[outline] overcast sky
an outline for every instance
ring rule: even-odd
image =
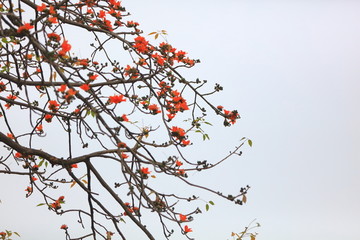
[[[251,138],[254,144],[252,148],[244,148],[242,157],[230,160],[201,180],[215,187],[237,191],[241,187],[247,184],[251,186],[247,205],[239,207],[213,197],[216,204],[210,211],[197,219],[192,225],[194,231],[190,236],[200,239],[229,239],[232,231],[240,231],[255,218],[262,226],[257,229],[259,240],[350,239],[360,235],[360,165],[359,161],[360,127],[360,94],[360,70],[359,66],[360,50],[360,2],[347,0],[317,1],[228,0],[220,1],[126,0],[122,3],[134,16],[129,18],[138,21],[145,33],[165,29],[168,33],[168,40],[174,47],[187,51],[191,57],[202,59],[201,63],[192,70],[184,73],[186,77],[206,79],[213,84],[217,82],[224,86],[224,91],[212,99],[222,105],[238,109],[242,119],[232,128],[209,129],[211,141],[194,149],[194,158],[211,158],[220,157],[237,144],[243,136]],[[18,232],[25,232],[23,239],[46,239],[31,235],[31,229],[18,219]],[[11,206],[6,195],[1,199],[0,212]],[[5,190],[17,197],[14,190],[4,186]],[[16,213],[16,218],[22,218],[22,214]],[[0,227],[4,223],[0,216]]]
[[[186,49],[191,55],[203,61],[196,68],[193,76],[221,83],[225,89],[219,97],[224,103],[238,109],[242,117],[238,125],[227,131],[220,130],[212,132],[215,152],[227,149],[242,136],[250,137],[254,143],[253,149],[246,148],[241,160],[229,162],[213,175],[214,181],[232,181],[236,184],[248,184],[252,186],[247,206],[232,209],[227,205],[215,213],[224,212],[220,219],[209,219],[213,222],[219,220],[216,231],[209,227],[210,235],[198,239],[226,239],[228,232],[238,229],[255,218],[261,223],[259,239],[269,240],[288,239],[294,240],[307,239],[322,239],[333,240],[341,238],[353,239],[360,234],[360,165],[359,160],[360,126],[359,64],[360,52],[360,1],[253,1],[236,0],[218,1],[184,1],[156,0],[150,1],[123,1],[146,32],[164,29],[169,33],[169,41],[179,48]],[[235,165],[238,170],[229,177],[228,171]]]

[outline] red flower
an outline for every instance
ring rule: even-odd
[[[127,21],[127,22],[126,26],[129,27],[134,27],[139,26],[139,23],[131,21]]]
[[[185,224],[184,231],[186,233],[192,232],[192,229],[190,228],[186,225]]]
[[[42,5],[38,5],[37,7],[37,11],[42,12],[46,10],[46,6],[43,2]]]
[[[103,10],[100,10],[98,14],[98,17],[101,18],[105,18],[106,14],[107,13]]]
[[[169,121],[173,119],[176,115],[174,114],[167,114],[168,119]]]
[[[61,48],[63,48],[57,53],[61,56],[65,56],[67,52],[71,50],[71,46],[68,42],[67,40],[63,40],[65,41],[61,44]]]
[[[141,53],[145,53],[149,50],[148,47],[148,41],[143,37],[141,36],[139,36],[134,39],[135,40],[135,44],[133,46],[137,51]]]
[[[90,88],[89,84],[84,84],[80,86],[81,89],[85,91],[89,91],[90,89]]]
[[[142,173],[145,174],[150,174],[151,173],[148,168],[142,167],[141,170]]]
[[[55,15],[56,13],[55,8],[54,10],[54,6],[50,5],[49,12],[50,14]]]
[[[78,165],[77,164],[73,164],[69,167],[74,168],[78,168]]]
[[[68,226],[64,224],[62,225],[61,225],[60,229],[62,229],[67,230],[68,228]]]
[[[25,190],[26,191],[29,193],[32,192],[32,188],[28,186]]]
[[[129,119],[128,119],[126,114],[124,114],[118,119],[121,121],[129,122]]]
[[[24,31],[28,31],[33,28],[35,27],[33,26],[29,23],[25,23],[25,24],[21,26],[17,29],[17,33],[22,33]]]
[[[0,80],[0,92],[4,91],[6,89],[6,85],[2,82]]]
[[[173,126],[171,130],[171,135],[178,139],[179,140],[183,140],[185,138],[185,134],[186,134],[184,130],[184,129],[174,126]]]
[[[43,125],[41,124],[36,127],[36,131],[41,132],[43,132]]]
[[[181,144],[184,145],[185,145],[185,146],[190,144],[190,140],[182,140]]]
[[[39,169],[39,166],[35,164],[35,165],[32,166],[32,168],[35,172],[36,171]]]
[[[181,161],[177,160],[176,161],[176,166],[182,166],[183,164]]]
[[[14,100],[18,97],[16,96],[11,94],[6,97],[6,98],[10,100]]]
[[[151,113],[155,115],[156,114],[161,113],[161,109],[160,111],[159,108],[156,104],[151,104],[153,105],[149,105],[148,108],[151,112]]]
[[[61,85],[57,90],[59,92],[65,93],[64,92],[66,91],[67,85],[65,84]]]
[[[93,80],[97,80],[95,79],[100,75],[94,74],[93,75],[89,75],[89,79],[93,81]]]
[[[57,18],[58,17],[50,16],[49,16],[47,20],[49,20],[47,21],[53,24],[58,23]]]
[[[115,103],[116,104],[121,102],[125,102],[126,100],[123,95],[119,94],[121,95],[117,95],[111,96],[109,97],[108,101],[111,105],[111,103]]]
[[[6,235],[6,233],[4,232],[0,232],[0,236],[5,237]]]
[[[48,108],[52,111],[54,112],[57,111],[59,106],[60,106],[58,102],[55,100],[51,100],[48,102],[49,104]]]
[[[87,59],[78,59],[78,62],[77,60],[76,65],[80,65],[84,67],[88,66],[90,64],[88,62],[90,61]]]
[[[185,170],[183,169],[179,169],[177,172],[179,175],[184,176],[185,174]]]
[[[122,148],[126,148],[127,147],[126,143],[120,142],[117,144],[117,147]]]
[[[125,159],[129,157],[130,156],[124,153],[121,153],[121,158]]]
[[[30,178],[33,180],[31,181],[35,181],[39,179],[35,177],[34,177]]]
[[[151,57],[155,59],[157,63],[161,66],[164,66],[165,60],[162,56],[158,55],[158,53],[154,54],[152,54]]]
[[[44,117],[45,121],[49,123],[52,121],[53,116],[50,114],[46,114]]]
[[[179,217],[181,222],[183,222],[187,221],[187,216],[185,215],[180,214]]]
[[[11,139],[15,139],[14,135],[10,133],[7,133],[7,137]]]
[[[23,158],[23,155],[21,153],[17,152],[15,154],[16,159],[17,158]]]
[[[61,38],[60,37],[59,35],[53,32],[54,33],[48,33],[47,35],[49,39],[54,41],[59,42]]]

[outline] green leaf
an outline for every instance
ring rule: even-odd
[[[209,201],[209,204],[214,205],[215,205],[213,201]]]
[[[208,122],[203,122],[208,125],[213,126],[212,124]]]
[[[35,206],[39,207],[37,206],[41,206],[45,205],[45,203],[41,203]],[[14,233],[16,234],[15,231]]]
[[[48,166],[48,162],[46,160],[45,165],[46,168]]]
[[[251,148],[252,146],[252,140],[248,139],[248,143]]]
[[[157,32],[152,32],[147,35],[150,35],[157,34],[155,33]]]
[[[44,159],[40,161],[38,165],[40,168],[44,162]]]
[[[206,204],[206,211],[210,210],[209,209],[209,204]]]
[[[159,35],[158,32],[155,36],[155,39],[157,39]]]
[[[19,238],[20,236],[20,234],[16,232],[13,233],[18,236]]]

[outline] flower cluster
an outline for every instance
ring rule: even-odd
[[[50,204],[50,207],[56,210],[60,209],[61,208],[61,204],[64,204],[65,203],[64,198],[64,196],[60,196],[56,201]]]
[[[133,213],[135,213],[135,215],[139,215],[139,208],[134,206],[131,206],[130,203],[126,202],[125,204],[127,208],[128,212]],[[126,216],[127,216],[127,212],[124,212],[123,215]]]

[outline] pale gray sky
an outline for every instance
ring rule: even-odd
[[[260,224],[258,240],[355,239],[360,233],[360,173],[359,153],[360,133],[359,123],[360,117],[360,70],[359,66],[360,50],[360,2],[335,0],[329,1],[246,1],[238,0],[218,1],[124,0],[123,3],[146,33],[163,29],[167,30],[169,42],[177,48],[187,51],[190,56],[201,59],[202,63],[184,74],[188,77],[206,79],[212,83],[217,82],[224,86],[224,91],[213,98],[221,104],[238,110],[243,118],[232,128],[217,128],[208,130],[212,139],[207,145],[192,147],[194,158],[215,159],[228,151],[244,136],[251,138],[254,143],[253,148],[245,147],[241,158],[232,159],[199,181],[221,189],[237,191],[241,186],[248,184],[252,187],[248,196],[248,204],[238,207],[211,196],[216,205],[190,225],[194,231],[190,236],[200,239],[230,239],[231,231],[239,231],[255,218]],[[0,218],[0,226],[15,230],[23,234],[23,239],[56,239],[62,239],[62,232],[55,227],[63,223],[59,218],[50,223],[40,218],[48,214],[45,209],[35,209],[40,214],[33,216],[25,214],[38,202],[23,201],[24,195],[9,185],[2,187],[6,195],[1,194],[0,212],[6,212],[10,219]],[[49,231],[43,230],[44,237],[39,236],[37,224],[43,225]],[[10,181],[6,177],[0,175],[0,181]],[[21,202],[10,202],[15,198],[20,198]],[[221,123],[215,118],[212,123]],[[17,212],[9,216],[9,211]]]

